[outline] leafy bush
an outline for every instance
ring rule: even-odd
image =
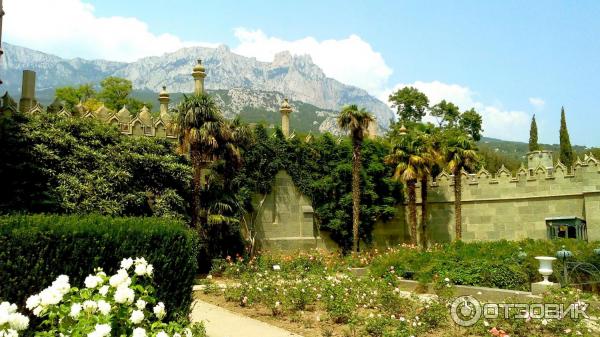
[[[27,296],[49,286],[56,277],[62,274],[70,275],[73,283],[82,284],[91,267],[107,266],[106,273],[117,271],[122,256],[144,256],[155,266],[154,279],[158,287],[157,296],[164,299],[168,307],[172,308],[172,314],[187,314],[190,308],[191,298],[191,290],[197,270],[197,253],[198,239],[196,234],[187,229],[179,221],[153,218],[114,218],[94,215],[84,216],[33,215],[29,216],[0,216],[0,275],[0,298],[22,304]]]
[[[571,260],[590,263],[600,269],[600,258],[593,251],[597,244],[571,240],[527,240],[519,241],[471,242],[467,243],[459,242],[435,246],[428,250],[424,251],[409,245],[404,245],[390,250],[373,259],[370,269],[373,275],[380,276],[393,283],[397,276],[408,279],[413,279],[425,283],[440,279],[449,278],[453,284],[460,285],[480,286],[516,290],[530,290],[530,283],[540,281],[538,270],[539,262],[535,260],[535,256],[555,256],[564,244],[574,255]],[[562,262],[558,260],[554,267],[555,273],[551,276],[552,280],[557,281],[561,276]],[[586,275],[576,275],[579,282],[584,284]],[[527,254],[524,258],[519,256],[521,252]]]

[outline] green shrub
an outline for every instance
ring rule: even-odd
[[[94,215],[82,216],[35,215],[25,216],[0,216],[0,298],[23,305],[26,297],[49,286],[56,277],[62,274],[70,275],[72,284],[81,284],[93,268],[103,266],[108,274],[113,273],[118,269],[120,261],[126,257],[145,257],[155,268],[155,280],[157,287],[157,295],[172,309],[172,313],[184,315],[189,312],[191,301],[191,290],[197,270],[197,235],[175,220],[152,218],[116,218]]]

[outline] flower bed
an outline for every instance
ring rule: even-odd
[[[339,257],[334,254],[314,252],[298,254],[296,258],[266,255],[247,261],[240,258],[226,260],[216,265],[215,274],[223,278],[212,277],[206,280],[202,297],[219,304],[219,298],[246,311],[257,312],[267,311],[272,318],[289,324],[305,336],[446,336],[451,335],[504,336],[594,336],[598,333],[588,328],[583,320],[566,318],[558,320],[530,320],[507,319],[482,320],[470,327],[457,326],[450,318],[450,305],[454,299],[454,281],[437,275],[433,279],[436,296],[411,294],[400,290],[399,286],[404,278],[387,270],[383,275],[372,275],[358,278],[348,271],[349,265],[355,265],[356,257],[350,259]],[[575,290],[563,290],[556,294],[549,294],[542,299],[542,303],[576,303],[587,295]],[[228,286],[222,289],[217,282],[226,282]],[[380,257],[373,255],[370,261],[377,261]],[[301,327],[311,327],[308,332]]]

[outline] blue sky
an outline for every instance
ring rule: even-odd
[[[228,1],[56,0],[71,8],[82,3],[84,14],[69,13],[79,18],[89,16],[107,23],[108,31],[135,21],[128,31],[135,32],[136,23],[146,23],[146,31],[115,39],[147,41],[148,50],[127,54],[128,46],[105,44],[103,50],[90,46],[105,33],[82,29],[93,37],[88,40],[57,31],[55,39],[49,31],[42,38],[12,29],[9,23],[4,36],[7,41],[69,57],[75,56],[120,59],[163,53],[180,46],[197,44],[208,45],[227,44],[235,52],[268,61],[274,52],[289,47],[294,54],[309,53],[328,75],[345,82],[363,87],[374,95],[383,98],[392,90],[405,85],[415,85],[436,100],[443,98],[454,100],[464,108],[475,106],[483,115],[487,135],[507,139],[527,141],[530,117],[535,112],[542,142],[557,143],[561,105],[565,105],[572,144],[600,145],[600,133],[595,130],[600,123],[596,100],[600,91],[600,3],[591,1],[269,1]],[[8,18],[19,9],[17,2],[41,2],[37,0],[4,0]],[[121,35],[118,30],[112,36]]]

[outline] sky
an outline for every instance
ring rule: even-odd
[[[415,1],[350,0],[256,1],[130,0],[4,0],[3,40],[63,57],[131,61],[147,56],[158,55],[192,45],[211,46],[228,45],[233,52],[269,62],[277,52],[287,50],[296,55],[308,54],[327,76],[364,89],[386,102],[390,93],[405,86],[413,86],[427,94],[433,105],[443,99],[452,101],[465,110],[473,107],[483,115],[484,135],[509,140],[528,141],[531,116],[536,115],[541,143],[558,143],[561,105],[565,107],[572,144],[600,147],[600,115],[597,111],[600,92],[600,1]]]

